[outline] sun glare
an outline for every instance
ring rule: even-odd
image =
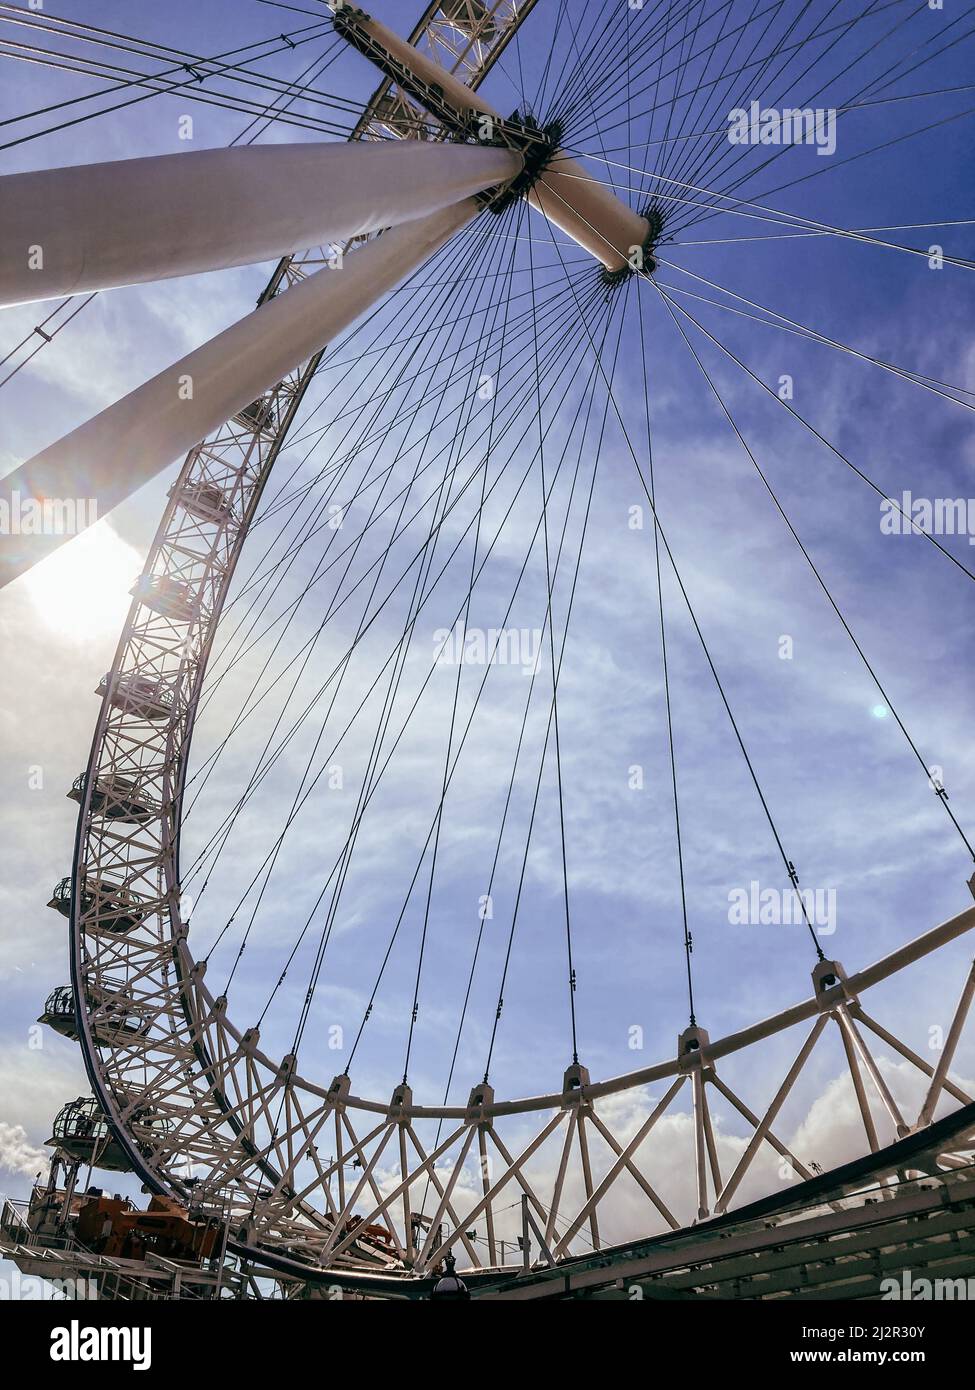
[[[30,571],[26,577],[26,589],[36,610],[46,624],[63,636],[81,641],[121,628],[131,601],[129,592],[142,567],[138,552],[119,537],[108,522],[103,520],[68,542]]]

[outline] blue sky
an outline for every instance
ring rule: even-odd
[[[805,887],[836,891],[837,928],[822,944],[852,972],[967,906],[972,863],[653,286],[640,282],[613,300],[609,343],[623,327],[612,390],[628,434],[644,453],[648,388],[659,516],[787,851]],[[906,70],[882,95],[941,94],[865,106],[840,117],[835,157],[795,147],[736,193],[756,203],[679,230],[662,249],[656,280],[770,387],[791,376],[794,408],[889,495],[971,498],[974,449],[967,410],[862,360],[676,293],[681,289],[748,310],[751,300],[842,344],[936,380],[975,390],[970,270],[829,234],[771,241],[770,208],[839,229],[972,220],[971,116],[853,160],[853,156],[966,109],[971,38],[910,72],[954,15],[930,10],[815,100],[840,107],[898,59]],[[553,538],[565,519],[572,467],[581,463],[553,605],[560,641],[588,483],[597,475],[558,692],[580,1059],[600,1078],[667,1056],[687,1018],[651,520],[615,413],[597,445],[606,389],[596,381],[593,426],[582,445],[571,424],[593,365],[580,338],[568,374],[542,396],[546,469],[567,453],[550,509]],[[74,808],[63,793],[84,763],[96,708],[91,690],[110,663],[126,602],[174,475],[171,469],[112,516],[97,607],[70,606],[57,583],[14,585],[0,596],[4,641],[4,840],[0,1118],[34,1154],[60,1101],[85,1089],[73,1048],[51,1036],[33,1049],[27,1029],[67,970],[63,921],[43,905],[69,863]],[[969,730],[973,634],[970,579],[920,537],[882,535],[879,497],[692,325],[687,334],[928,764],[940,767],[962,828],[975,831],[975,770]],[[664,597],[698,1021],[716,1038],[807,995],[814,952],[799,928],[728,923],[728,893],[753,881],[781,888],[784,869],[676,583],[664,566]],[[462,413],[482,372],[498,373],[499,417],[525,343],[479,355],[476,336],[499,302],[489,272],[515,250],[514,294],[536,281],[540,320],[566,291],[560,253],[581,295],[595,275],[579,251],[528,214],[469,232],[396,296],[320,376],[278,470],[306,481],[346,449],[334,403],[364,419],[368,393],[391,385],[439,275],[465,266],[475,316],[421,340],[433,363],[468,372],[442,399]],[[0,466],[5,471],[248,311],[267,279],[267,265],[103,294],[7,385]],[[354,1036],[438,801],[456,668],[439,666],[362,829],[302,1047],[302,1069],[326,1082],[346,1058],[326,1042],[333,1025]],[[417,1098],[441,1099],[530,676],[501,666],[493,671],[444,816],[410,1076]],[[542,783],[491,1076],[500,1095],[556,1090],[569,1055],[559,803],[550,756]],[[342,744],[343,790],[318,786],[289,834],[233,982],[230,1011],[242,1027],[257,1017],[346,834],[374,724],[365,719]],[[227,145],[247,120],[176,94],[0,152],[0,172],[178,151],[178,116],[191,111],[199,148]],[[551,689],[551,665],[541,663],[452,1098],[461,1100],[484,1069]],[[65,4],[58,13],[208,55],[312,20],[255,3]],[[320,729],[308,718],[234,829],[192,920],[201,951],[215,939],[282,821]],[[527,445],[492,452],[484,533],[499,539],[472,599],[471,627],[498,626],[539,516],[539,471]],[[354,1069],[354,1089],[383,1099],[400,1077],[423,922],[423,891],[412,897]],[[678,185],[651,180],[665,116],[631,92],[629,129],[593,121],[583,101],[565,139],[571,152],[612,160],[618,187],[634,207]],[[971,952],[962,942],[877,991],[871,1010],[921,1052],[933,1026],[946,1026]],[[301,607],[276,653],[271,630],[235,668],[200,722],[194,757],[203,766],[268,657],[272,674],[294,671],[342,571],[341,564]],[[438,545],[459,547],[416,627],[397,710],[403,718],[468,587],[474,490],[460,500]],[[194,858],[249,776],[280,705],[272,695],[228,745],[187,824],[183,867]],[[538,86],[553,6],[543,0],[485,89],[504,111]],[[363,642],[327,727],[339,731],[385,658],[406,610],[405,591]],[[321,925],[320,912],[263,1022],[262,1042],[270,1053],[287,1051]],[[402,439],[426,439],[427,497],[457,430],[424,408],[407,437],[390,428],[377,450],[356,452],[348,479],[391,460]],[[5,61],[2,117],[77,95],[85,80]],[[317,691],[354,633],[361,597],[331,621],[295,694],[293,713]],[[917,7],[889,4],[840,41],[822,70],[835,73]],[[537,630],[545,615],[545,559],[536,542],[508,626]],[[972,258],[971,225],[876,232],[897,243]],[[799,1133],[839,1075],[839,1054],[827,1047],[783,1126]],[[766,1101],[782,1072],[782,1050],[730,1062],[727,1076]],[[284,612],[311,574],[325,534],[261,600],[266,622]],[[364,101],[375,83],[366,61],[349,53],[320,78],[324,89]],[[743,94],[771,104],[808,100],[816,74],[790,87],[798,67]],[[0,357],[38,321],[39,305],[5,312]],[[211,959],[215,975],[231,971],[252,898]],[[352,584],[385,547],[389,526],[371,529],[349,572]],[[429,509],[389,555],[390,578],[420,544]],[[836,1159],[845,1142],[812,1127],[808,1158]],[[313,56],[312,46],[263,67],[289,81]],[[236,590],[267,565],[257,534],[246,550]],[[532,391],[512,386],[517,435],[536,413]],[[465,718],[484,671],[464,668],[459,708]],[[380,3],[374,13],[405,33],[409,6]],[[30,1164],[10,1151],[9,1190],[24,1191]],[[397,460],[389,494],[408,482],[418,451]],[[975,552],[959,535],[941,541],[970,570]],[[359,534],[360,502],[347,513],[340,546]],[[290,519],[296,530],[324,496],[319,488]],[[649,352],[644,373],[637,317],[642,307]],[[281,125],[263,139],[313,138]],[[28,790],[28,769],[40,765],[44,789]],[[356,366],[362,343],[387,347]],[[568,6],[583,35],[589,7]],[[501,519],[523,471],[530,480]]]

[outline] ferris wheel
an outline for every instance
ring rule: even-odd
[[[71,984],[48,1001],[46,1020],[80,1043],[94,1096],[61,1121],[61,1144],[137,1175],[149,1190],[229,1215],[231,1244],[258,1264],[347,1285],[431,1275],[448,1257],[473,1271],[503,1268],[529,1240],[548,1266],[725,1215],[751,1199],[812,1183],[823,1162],[788,1136],[838,1070],[851,1106],[838,1155],[876,1154],[975,1100],[964,1082],[975,968],[958,956],[975,921],[972,842],[905,671],[871,640],[876,629],[808,503],[809,488],[830,487],[859,544],[900,563],[875,518],[879,509],[956,613],[975,574],[964,539],[929,526],[794,383],[793,359],[862,374],[865,405],[905,430],[973,410],[975,392],[903,339],[845,340],[774,306],[784,273],[862,277],[874,302],[911,274],[920,294],[965,296],[964,199],[864,227],[841,225],[823,190],[849,162],[866,188],[886,188],[892,146],[915,149],[969,115],[960,78],[971,33],[957,18],[909,4],[579,3],[441,0],[407,37],[349,3],[315,30],[325,49],[302,91],[348,122],[348,141],[267,144],[8,176],[11,214],[3,230],[2,300],[64,297],[281,257],[257,309],[5,478],[5,498],[96,495],[104,513],[183,454],[100,696],[90,757],[68,793],[80,806],[73,865],[51,902],[70,922]],[[885,738],[875,791],[819,693],[782,692],[783,649],[760,670],[808,724],[791,746],[735,667],[733,573],[755,562],[771,593],[800,582],[811,635],[867,697]],[[944,914],[836,926],[821,875],[854,875],[843,844],[891,795],[889,857],[936,836],[938,860],[915,866]],[[833,736],[864,812],[814,805],[796,780],[809,740]],[[908,1035],[912,992],[945,1000],[935,1048]],[[727,435],[721,456],[673,433],[674,411],[691,427],[710,411]],[[339,59],[350,90],[368,91],[370,62],[382,78],[370,100],[321,93],[317,77]],[[64,536],[22,537],[2,561],[10,580]],[[701,571],[702,553],[727,547],[727,592]],[[36,242],[47,249],[40,270],[11,252]],[[863,873],[861,914],[879,869]],[[782,463],[809,457],[801,482]],[[898,125],[860,127],[880,110]],[[694,543],[679,507],[696,509]],[[968,1165],[946,1146],[943,1169]]]

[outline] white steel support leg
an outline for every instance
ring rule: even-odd
[[[303,1188],[299,1188],[293,1195],[292,1201],[302,1201],[317,1189],[319,1180],[315,1179],[308,1182]],[[330,1181],[332,1176],[337,1170],[341,1173],[343,1160],[337,1158],[333,1163],[324,1168],[320,1165],[316,1165],[323,1178]],[[381,1133],[384,1124],[380,1123],[377,1127],[363,1137],[360,1143],[360,1152]],[[273,1203],[275,1197],[279,1195],[282,1184],[280,1179],[266,1199],[258,1205],[258,1210],[268,1207]],[[344,1177],[341,1186],[344,1193]],[[344,1205],[344,1194],[340,1205]],[[337,1215],[338,1207],[333,1214]]]
[[[368,1160],[362,1175],[345,1205],[340,1211],[331,1236],[321,1251],[321,1261],[324,1265],[337,1242],[344,1236],[347,1223],[362,1190],[370,1183],[374,1170],[392,1135],[394,1126],[390,1124]]]
[[[828,1016],[824,1014],[819,1017],[803,1043],[784,1080],[769,1106],[764,1116],[757,1126],[750,1142],[726,1185],[720,1190],[715,1207],[716,1213],[723,1213],[734,1195],[762,1142],[770,1137],[771,1126],[792,1089],[800,1072],[827,1024]],[[790,1159],[803,1177],[811,1176],[790,1154]],[[726,1096],[730,1094],[722,1085],[721,1090]]]
[[[709,1216],[706,1157],[706,1141],[705,1137],[703,1081],[701,1068],[694,1070],[692,1079],[693,1110],[695,1137],[695,1157],[698,1193],[698,1219],[703,1220]]]
[[[412,141],[258,145],[149,157],[0,176],[0,305],[59,297],[264,261],[374,232],[420,218],[502,182],[517,174],[520,160],[495,148]]]
[[[866,1045],[855,1023],[844,1008],[840,1006],[839,1012],[849,1030],[853,1043],[877,1090],[882,1103],[895,1127],[898,1137],[905,1137],[910,1131],[900,1112],[870,1050]]]
[[[286,1098],[285,1111],[288,1122],[286,1133],[288,1152],[288,1165],[282,1167],[277,1180],[262,1205],[268,1205],[278,1197],[285,1186],[289,1186],[297,1197],[306,1195],[297,1191],[298,1185],[295,1180],[294,1171],[297,1165],[306,1159],[310,1159],[318,1172],[319,1180],[325,1176],[325,1171],[317,1157],[317,1148],[315,1141],[328,1120],[330,1112],[326,1107],[315,1121],[303,1115],[298,1123],[292,1123],[290,1117],[294,1098],[290,1096]],[[299,1148],[295,1150],[293,1140],[296,1133],[303,1135]],[[325,1190],[329,1206],[333,1206],[330,1188],[326,1185]],[[317,1190],[318,1182],[308,1189]]]
[[[372,1171],[378,1156],[375,1152],[372,1161],[367,1161],[364,1145],[365,1141],[360,1142],[357,1138],[346,1113],[343,1118],[347,1133],[352,1141],[354,1150],[360,1162],[366,1168],[366,1175],[373,1197],[378,1205],[382,1202],[383,1198]],[[393,1223],[389,1223],[388,1228],[401,1258],[404,1253],[403,1247],[399,1239]],[[380,1142],[384,1148],[389,1136],[389,1130]],[[352,1206],[352,1202],[346,1204]]]
[[[850,1010],[852,1016],[900,1055],[910,1062],[929,1079],[935,1075],[935,1068],[905,1044],[858,1005],[855,1009]],[[962,1105],[975,1104],[975,1099],[946,1076],[942,1082],[942,1087]]]
[[[415,1254],[415,1247],[412,1228],[412,1218],[410,1198],[410,1190],[411,1184],[406,1145],[406,1125],[401,1122],[399,1126],[399,1148],[400,1170],[403,1185],[402,1190],[402,1199],[404,1230],[404,1240],[408,1260],[412,1260]]]
[[[719,1077],[712,1077],[712,1083],[715,1087],[753,1128],[758,1126],[759,1122],[758,1118],[742,1100]],[[788,1160],[797,1175],[806,1180],[814,1175],[806,1168],[770,1128],[766,1135],[767,1140],[779,1156]]]
[[[721,1191],[722,1185],[721,1173],[711,1115],[707,1095],[707,1081],[702,1081],[701,1096],[705,1134],[713,1188],[715,1196]]]
[[[545,1241],[550,1245],[556,1234],[556,1225],[569,1159],[578,1121],[578,1110],[574,1109],[570,1114],[561,1156],[550,1209],[545,1229]]]
[[[410,1170],[405,1144],[406,1135],[410,1132],[408,1123],[400,1122],[400,1150],[401,1182],[383,1196],[376,1189],[377,1204],[368,1214],[365,1219],[366,1224],[374,1224],[382,1220],[389,1221],[386,1215],[415,1182],[425,1174],[430,1174],[430,1182],[434,1181],[432,1170],[437,1161],[453,1144],[463,1132],[464,1126],[457,1127],[429,1156],[421,1155],[422,1162],[414,1171]],[[333,1259],[357,1239],[354,1232],[342,1237],[332,1248]],[[407,1247],[415,1253],[415,1242],[412,1237],[412,1230],[408,1229],[406,1236]]]
[[[484,1125],[479,1125],[478,1130],[478,1145],[481,1174],[482,1196],[487,1197],[489,1192],[490,1184],[489,1168],[490,1164],[487,1148],[487,1133]],[[493,1207],[492,1203],[488,1201],[485,1210],[489,1258],[489,1263],[493,1266],[497,1264],[497,1251]]]
[[[879,1141],[859,1067],[856,1049],[849,1031],[848,1021],[841,1009],[837,1010],[834,1016],[839,1027],[850,1072],[867,1139],[872,1153],[879,1150]]]
[[[344,1160],[342,1126],[340,1110],[335,1110],[335,1137],[336,1151],[335,1160],[338,1188],[338,1210],[344,1209],[346,1202],[344,1167]]]
[[[456,1212],[450,1203],[448,1194],[446,1205],[446,1211],[454,1227],[454,1235],[449,1239],[444,1248],[452,1244],[455,1239],[460,1240],[475,1266],[480,1267],[481,1262],[475,1249],[466,1235],[466,1228],[462,1227]],[[428,1166],[430,1180],[439,1196],[444,1196],[444,1190],[436,1172],[435,1162],[429,1159],[413,1127],[411,1125],[408,1132],[413,1145],[423,1164]],[[417,1263],[422,1267],[424,1263],[422,1255]],[[435,1252],[434,1259],[439,1258],[439,1253]]]
[[[522,1174],[519,1162],[516,1166],[515,1177],[519,1184],[527,1195],[534,1208],[539,1219],[544,1220],[547,1214],[544,1207]],[[491,1129],[491,1137],[504,1162],[511,1167],[516,1163],[511,1154],[501,1139],[496,1127]]]
[[[631,1157],[662,1109],[658,1107],[634,1138],[624,1149],[612,1133],[594,1112],[590,1116],[590,1121],[599,1132],[616,1156],[617,1160],[594,1193],[593,1201],[597,1202],[624,1168],[634,1179],[672,1229],[679,1229],[679,1223],[644,1176]],[[681,1083],[674,1083],[662,1105],[664,1109],[669,1103],[669,1098],[677,1092]]]
[[[421,1263],[427,1253],[430,1246],[436,1238],[436,1233],[450,1204],[453,1192],[462,1170],[474,1138],[474,1127],[469,1127],[460,1152],[446,1185],[441,1191],[441,1200],[431,1221],[430,1234],[420,1255]]]
[[[478,213],[478,203],[469,199],[435,214],[394,229],[349,255],[341,269],[322,270],[277,296],[13,471],[0,482],[0,499],[13,511],[27,499],[83,498],[96,505],[99,516],[106,513],[339,335],[386,293],[431,256]],[[63,533],[25,536],[5,535],[0,546],[0,586],[68,539]]]
[[[937,1064],[932,1080],[917,1121],[917,1127],[927,1126],[931,1122],[950,1067],[975,994],[975,961],[972,966],[964,986]]]
[[[466,1217],[468,1225],[479,1217],[489,1203],[494,1201],[500,1191],[515,1177],[520,1177],[522,1167],[566,1116],[561,1110],[552,1118],[526,1147],[516,1160],[511,1160],[510,1155],[505,1158],[508,1166],[497,1182],[492,1184],[487,1194],[471,1210]],[[428,1264],[434,1264],[450,1249],[457,1239],[465,1240],[464,1231],[456,1228],[454,1233],[450,1235],[435,1249],[429,1255]],[[535,1198],[534,1204],[540,1216],[544,1221],[546,1214]],[[502,1156],[507,1152],[501,1147]]]
[[[593,1192],[593,1185],[588,1140],[585,1125],[586,1115],[580,1110],[578,1118],[578,1136],[585,1191],[587,1203],[590,1207],[589,1222],[592,1244],[594,1249],[598,1249],[600,1245],[599,1231],[596,1204],[592,1202]]]
[[[317,1146],[313,1145],[310,1152],[313,1165],[316,1171],[318,1182],[318,1189],[324,1193],[328,1216],[334,1220],[337,1216],[339,1208],[336,1206],[331,1187],[331,1176],[325,1170],[318,1155]]]

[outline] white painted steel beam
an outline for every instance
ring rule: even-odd
[[[255,263],[366,234],[420,218],[490,187],[511,167],[493,148],[404,141],[253,146],[193,152],[7,175],[0,179],[0,305],[33,301]]]
[[[0,508],[5,502],[11,514],[23,510],[27,499],[83,499],[101,517],[203,438],[256,400],[270,387],[335,338],[476,216],[479,206],[474,199],[466,199],[427,217],[395,228],[349,255],[341,269],[321,270],[265,304],[23,464],[0,482]],[[47,531],[43,534],[5,534],[0,545],[0,587],[70,538]],[[515,175],[520,167],[519,156],[495,149],[490,181]]]

